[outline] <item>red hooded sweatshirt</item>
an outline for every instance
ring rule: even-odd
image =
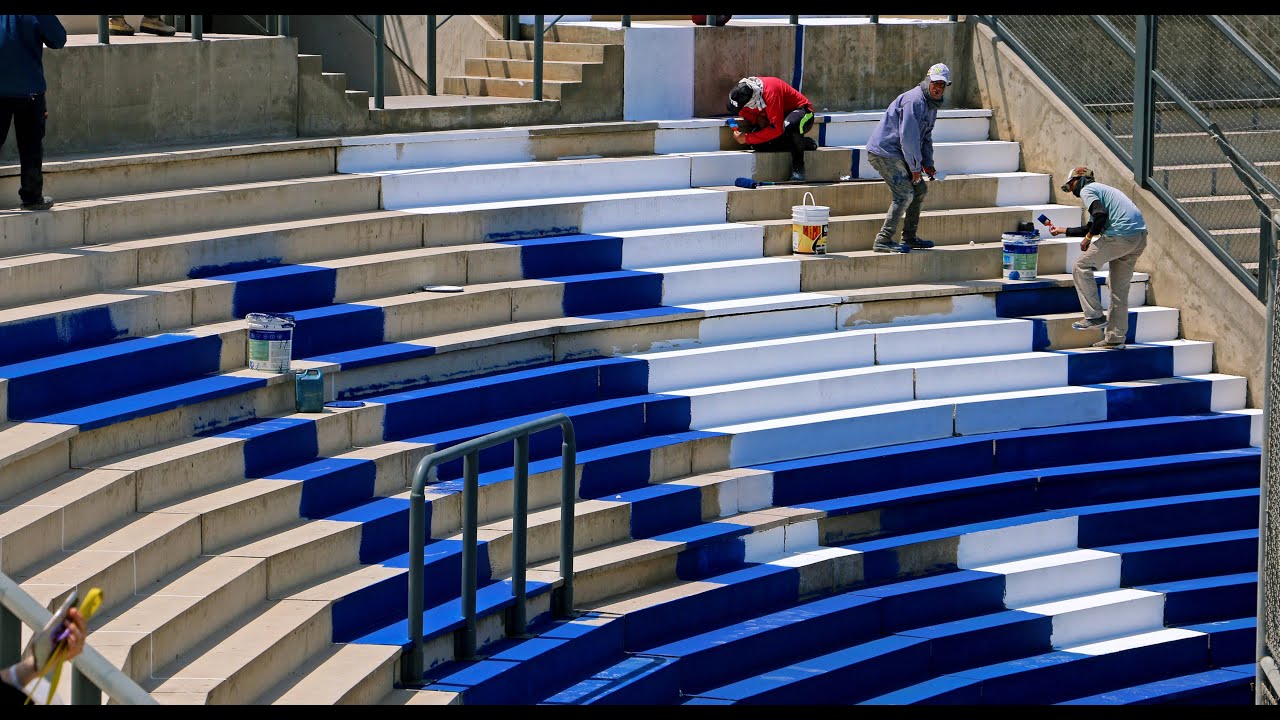
[[[779,78],[770,76],[759,76],[762,82],[765,110],[761,111],[744,106],[739,113],[747,125],[763,129],[745,133],[744,138],[748,144],[760,144],[778,137],[782,134],[785,117],[793,110],[804,107],[812,112],[812,106],[807,97]]]

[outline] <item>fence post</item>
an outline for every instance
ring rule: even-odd
[[[1156,46],[1156,15],[1137,15],[1135,34],[1135,76],[1134,80],[1133,135],[1131,154],[1133,165],[1134,181],[1142,188],[1148,188],[1153,165],[1152,158],[1154,135],[1153,69]]]
[[[1275,352],[1277,342],[1275,285],[1273,276],[1275,265],[1273,256],[1275,228],[1280,221],[1280,211],[1273,211],[1271,218],[1263,220],[1263,234],[1268,235],[1266,225],[1270,225],[1271,242],[1262,241],[1264,253],[1259,255],[1259,297],[1265,293],[1266,317],[1265,351],[1263,368],[1262,437],[1260,460],[1259,506],[1258,515],[1259,529],[1257,553],[1256,611],[1254,705],[1262,705],[1267,695],[1267,688],[1275,689],[1267,676],[1274,672],[1275,665],[1267,642],[1268,626],[1266,572],[1269,550],[1267,538],[1273,524],[1269,497],[1271,490],[1269,483],[1277,477],[1270,471],[1272,454],[1276,452],[1276,437],[1272,431],[1273,417],[1277,400],[1273,392]]]
[[[279,35],[286,37],[290,36],[290,16],[286,14],[287,15],[280,15],[279,28]]]
[[[543,23],[544,15],[534,15],[534,56],[533,79],[533,100],[542,100],[543,94]]]
[[[870,20],[870,22],[874,24],[878,24],[879,20],[879,16],[878,14],[874,14],[869,16]]]
[[[17,662],[21,657],[21,639],[22,625],[20,619],[4,605],[0,603],[0,668],[7,667]]]
[[[202,26],[203,24],[203,15],[197,14],[192,16],[192,39],[197,41],[202,40],[203,34]]]
[[[71,704],[75,705],[101,705],[101,699],[102,693],[100,689],[72,664]]]
[[[621,27],[628,28],[626,27],[631,27],[631,15],[621,15]]]
[[[793,25],[797,25],[799,20],[799,15],[789,15],[789,23]]]
[[[108,15],[98,15],[98,44],[109,44],[110,40]]]
[[[427,95],[437,95],[436,84],[436,28],[435,15],[427,15],[426,40],[427,68]]]
[[[577,495],[576,472],[576,435],[572,423],[563,423],[562,428],[562,488],[560,566],[560,572],[563,580],[559,598],[559,615],[563,617],[571,617],[573,605],[573,565],[575,518],[574,506]]]
[[[384,44],[384,15],[375,15],[375,107],[383,110],[385,106],[384,89],[384,60],[383,56]]]

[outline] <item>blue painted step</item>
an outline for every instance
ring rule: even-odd
[[[1254,692],[1252,684],[1255,679],[1255,666],[1251,663],[1193,673],[1075,699],[1058,703],[1064,705],[1210,705],[1214,706],[1231,705],[1254,705]]]

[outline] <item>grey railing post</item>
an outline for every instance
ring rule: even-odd
[[[0,668],[7,667],[17,662],[21,657],[21,637],[22,627],[20,619],[4,605],[0,605]]]
[[[110,40],[108,15],[98,15],[98,29],[97,33],[98,37],[98,43],[103,44],[109,44]]]
[[[956,22],[958,19],[958,15],[948,15],[948,21],[951,22]]]
[[[577,496],[576,473],[576,438],[573,425],[567,421],[561,424],[562,432],[562,488],[560,566],[560,574],[563,579],[558,606],[560,615],[567,617],[572,613],[573,603],[573,582],[574,524],[574,501]]]
[[[1259,257],[1259,287],[1265,286],[1266,318],[1266,344],[1263,367],[1262,438],[1260,457],[1259,507],[1258,512],[1259,531],[1257,553],[1255,659],[1254,705],[1264,705],[1269,688],[1273,693],[1275,688],[1268,675],[1274,673],[1275,664],[1268,647],[1267,638],[1266,574],[1268,546],[1266,541],[1270,527],[1269,490],[1271,455],[1276,451],[1274,435],[1271,430],[1277,399],[1272,391],[1274,367],[1274,349],[1277,339],[1276,317],[1275,245],[1273,242],[1266,244],[1267,255]],[[1280,211],[1275,211],[1270,218],[1273,235],[1280,218]]]
[[[1137,15],[1135,35],[1135,64],[1133,126],[1133,136],[1131,153],[1134,178],[1139,187],[1147,188],[1153,167],[1152,156],[1154,140],[1154,126],[1153,69],[1156,41],[1156,15]]]
[[[542,100],[543,94],[543,35],[543,15],[534,15],[534,41],[533,100]]]
[[[290,36],[290,16],[286,14],[287,15],[280,15],[279,28],[279,35],[286,37]]]
[[[101,705],[101,691],[92,681],[73,665],[71,680],[71,704],[76,705]]]
[[[277,27],[278,16],[269,14],[265,16],[266,32],[269,35],[274,35],[278,34]]]
[[[192,40],[202,40],[203,34],[202,28],[203,20],[203,16],[198,14],[192,16]]]
[[[523,434],[515,439],[513,453],[514,485],[512,563],[513,573],[512,582],[514,601],[511,624],[508,629],[508,634],[523,634],[527,626],[526,596],[527,520],[528,511],[529,459],[529,435]],[[516,633],[510,632],[514,626]]]
[[[384,87],[384,46],[385,36],[383,15],[375,15],[375,107],[383,110],[385,106]]]
[[[879,20],[879,15],[874,15],[874,14],[869,16],[870,18],[870,22],[874,24],[878,24]]]
[[[426,40],[427,68],[427,95],[436,95],[436,28],[435,15],[427,15]]]
[[[631,27],[631,15],[621,15],[621,27]]]
[[[462,610],[465,621],[464,631],[460,638],[457,655],[461,659],[469,659],[474,656],[477,642],[476,617],[477,571],[478,505],[478,450],[473,450],[463,457],[464,467],[463,516],[462,595]]]
[[[793,25],[797,25],[799,20],[799,15],[793,15],[789,15],[789,23]]]
[[[422,649],[424,597],[423,578],[423,566],[425,559],[425,542],[427,534],[425,504],[425,485],[435,483],[437,470],[424,459],[417,469],[410,497],[409,566],[409,577],[408,638],[411,644],[411,650],[403,659],[401,670],[401,683],[414,684],[420,682],[425,668]]]

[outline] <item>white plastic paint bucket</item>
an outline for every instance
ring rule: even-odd
[[[829,223],[830,207],[813,204],[813,193],[807,192],[803,195],[802,204],[793,206],[792,211],[793,228],[792,233],[792,253],[825,255]]]
[[[1038,266],[1038,233],[1020,231],[1002,233],[1003,251],[1003,274],[1006,279],[1015,280],[1031,280],[1036,278]]]
[[[286,372],[290,370],[292,333],[295,326],[294,318],[290,315],[263,313],[250,313],[245,317],[248,324],[248,365],[250,369],[274,372]]]

